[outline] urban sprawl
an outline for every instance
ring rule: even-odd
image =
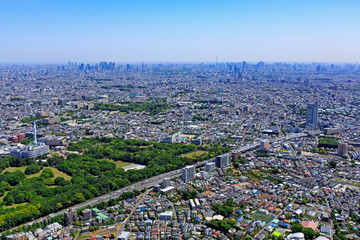
[[[137,240],[178,239],[278,239],[303,240],[360,239],[360,66],[356,64],[330,64],[246,63],[163,63],[118,64],[112,62],[88,63],[69,63],[54,65],[0,65],[0,232],[3,240],[104,239]]]

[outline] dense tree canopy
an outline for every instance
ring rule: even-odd
[[[311,238],[312,240],[315,235],[315,231],[311,228],[304,228],[302,231],[305,237],[305,239],[310,240]]]
[[[329,138],[323,138],[319,140],[319,142],[318,147],[333,148],[337,148],[339,143],[337,140]]]
[[[34,174],[40,172],[41,168],[38,164],[34,163],[32,164],[30,164],[25,170],[25,174],[28,175]]]
[[[141,111],[148,112],[153,115],[155,115],[170,108],[169,104],[167,103],[166,103],[165,99],[153,99],[153,100],[145,102],[129,102],[119,105],[121,104],[100,104],[95,106],[94,110],[103,110],[112,111],[129,112],[133,111],[134,112],[139,112]]]
[[[229,197],[223,205],[219,204],[215,204],[212,209],[213,210],[214,210],[216,214],[219,214],[225,217],[227,217],[232,214],[233,210],[233,199]]]
[[[298,232],[302,232],[303,228],[303,227],[300,223],[296,223],[292,225],[291,229],[294,233]]]
[[[172,144],[151,142],[136,140],[128,140],[113,138],[89,138],[70,146],[67,150],[82,152],[82,155],[73,153],[68,155],[66,159],[55,154],[46,161],[37,163],[33,159],[0,158],[0,170],[10,167],[28,166],[28,174],[31,169],[41,168],[48,165],[71,176],[71,180],[67,181],[62,177],[56,176],[50,168],[45,168],[39,177],[26,178],[25,174],[20,171],[0,173],[0,194],[5,195],[0,206],[0,231],[14,227],[35,218],[55,212],[81,202],[100,196],[128,185],[165,172],[175,170],[185,166],[229,151],[229,149],[218,146],[203,146]],[[136,163],[146,165],[144,169],[126,171],[122,168],[116,168],[116,164],[110,160]],[[203,150],[209,153],[189,158],[179,156],[190,151]],[[23,203],[27,204],[16,208],[10,205]],[[6,209],[3,205],[11,206]]]

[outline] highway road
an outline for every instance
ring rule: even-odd
[[[125,187],[121,189],[114,191],[110,193],[85,202],[74,206],[49,215],[35,220],[31,222],[22,225],[20,226],[26,225],[30,225],[37,222],[41,222],[51,217],[63,214],[70,209],[74,209],[75,210],[83,208],[89,205],[93,205],[99,203],[103,201],[107,201],[111,199],[115,199],[119,197],[123,193],[129,191],[133,191],[134,189],[141,190],[141,189],[151,187],[162,182],[163,178],[172,178],[181,176],[181,169],[180,169],[162,174]],[[296,134],[291,134],[271,141],[277,141],[288,140],[301,137],[308,136],[304,133],[300,133]],[[242,152],[242,153],[258,148],[260,144],[254,144],[252,145],[242,147],[236,150]],[[215,160],[215,157],[195,164],[196,168],[204,166],[206,162],[211,162]]]

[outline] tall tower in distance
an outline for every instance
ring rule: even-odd
[[[215,67],[216,71],[219,71],[218,66],[218,56],[216,56],[216,63]]]
[[[33,124],[34,134],[34,144],[37,144],[37,132],[36,127],[36,123],[34,120]]]
[[[307,105],[306,120],[306,128],[314,130],[316,128],[318,121],[318,103],[310,103]]]

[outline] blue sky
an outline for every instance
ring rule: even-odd
[[[301,1],[289,0],[225,0],[221,1],[203,0],[169,0],[163,1],[113,0],[41,0],[0,0],[0,7],[0,62],[62,62],[71,61],[94,62],[100,61],[131,62],[214,62],[218,55],[219,61],[314,62],[360,62],[360,1],[306,0]]]

